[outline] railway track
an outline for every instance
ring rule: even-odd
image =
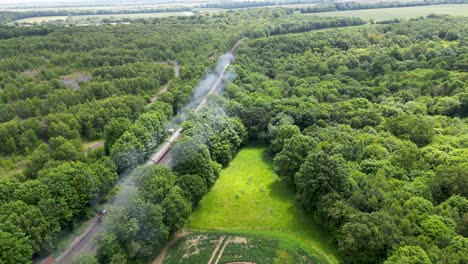
[[[87,252],[95,253],[97,246],[94,242],[95,236],[103,230],[105,229],[101,220],[101,216],[98,215],[91,219],[87,227],[80,236],[76,238],[64,252],[54,261],[50,262],[50,258],[47,258],[49,261],[35,262],[40,264],[48,263],[61,263],[65,264],[70,263],[76,257]],[[178,128],[169,138],[151,157],[145,164],[146,165],[156,164],[161,165],[169,165],[171,159],[169,157],[171,148],[174,142],[180,137],[183,128]],[[223,80],[226,71],[229,65],[233,63],[235,55],[239,46],[239,42],[233,47],[230,59],[222,66],[222,70],[216,73],[219,75],[209,91],[203,97],[196,107],[195,106],[194,111],[199,111],[207,102],[208,96],[216,91]]]

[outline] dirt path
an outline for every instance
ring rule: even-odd
[[[152,264],[162,264],[164,259],[168,252],[171,246],[181,239],[188,235],[189,233],[185,231],[176,234],[166,245],[158,256],[153,262]]]
[[[215,264],[218,264],[220,260],[223,255],[224,251],[227,246],[227,245],[232,241],[228,238],[221,249],[216,260]],[[211,263],[211,262],[212,261],[208,262]]]
[[[169,86],[169,83],[167,83],[163,88],[150,99],[150,104],[154,103],[162,93],[166,92]]]
[[[208,264],[211,264],[217,253],[220,247],[223,243],[225,237],[223,235],[218,241],[216,246],[212,253],[212,254],[208,262]]]
[[[96,150],[96,149],[104,146],[104,142],[98,142],[94,144],[90,147],[91,149],[92,150]]]

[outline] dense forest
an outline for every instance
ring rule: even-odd
[[[276,173],[295,190],[299,203],[329,234],[344,263],[466,263],[468,259],[467,221],[468,217],[468,18],[435,15],[382,25],[370,25],[358,18],[333,18],[304,16],[291,9],[258,9],[193,16],[138,20],[130,25],[87,27],[42,26],[27,28],[0,26],[0,167],[0,263],[30,263],[33,256],[46,256],[55,249],[59,233],[73,229],[98,210],[100,203],[112,198],[117,180],[130,175],[139,188],[128,206],[115,209],[106,222],[108,231],[99,236],[96,256],[85,256],[79,263],[145,263],[152,260],[169,238],[183,227],[191,213],[241,147],[250,141],[267,143]],[[172,169],[156,165],[140,166],[167,137],[167,128],[173,118],[180,120],[181,112],[193,96],[193,89],[204,75],[215,67],[216,58],[240,41],[241,46],[233,68],[237,79],[228,85],[222,96],[210,96],[210,105],[199,112],[189,112],[182,124],[182,136],[172,147]],[[168,88],[154,103],[151,99],[166,84]],[[103,144],[96,148],[87,148],[94,140]],[[181,66],[178,77],[174,67]]]
[[[298,200],[304,209],[310,211],[319,223],[332,234],[333,240],[345,263],[466,263],[468,256],[467,222],[468,216],[468,154],[467,150],[468,82],[467,19],[434,15],[401,23],[271,37],[247,41],[240,49],[235,66],[238,79],[227,87],[222,103],[229,115],[241,118],[251,140],[263,140],[268,142],[277,174],[296,190]]]
[[[357,18],[306,18],[287,9],[255,10],[186,17],[140,20],[130,25],[90,27],[76,27],[44,26],[27,29],[3,26],[0,44],[0,126],[0,210],[0,258],[3,263],[30,263],[32,256],[45,256],[55,249],[57,238],[63,230],[72,230],[100,207],[99,203],[111,199],[116,181],[147,159],[165,138],[168,123],[190,100],[193,89],[204,74],[214,67],[217,56],[228,50],[239,40],[245,38],[256,38],[328,28],[361,25],[366,22]],[[116,213],[113,238],[104,234],[101,245],[113,248],[98,251],[98,260],[107,264],[114,255],[130,262],[149,260],[167,238],[182,227],[194,206],[215,181],[222,166],[226,166],[247,138],[247,133],[239,117],[229,118],[220,111],[189,114],[189,121],[183,124],[184,130],[182,139],[174,147],[174,172],[155,167],[138,168],[134,173],[147,189],[141,188],[134,206]],[[153,103],[151,99],[164,85],[169,85],[168,90]],[[105,141],[102,147],[85,147],[93,140]],[[155,236],[150,240],[140,241],[140,234],[149,234],[149,228]],[[179,78],[174,73],[174,61],[181,65]],[[161,228],[151,228],[148,216],[159,221],[150,223]],[[135,227],[133,234],[128,233],[128,223]],[[164,180],[165,187],[161,187],[159,180]]]

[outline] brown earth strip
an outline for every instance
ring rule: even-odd
[[[171,239],[169,243],[166,244],[166,245],[158,256],[153,262],[152,264],[162,264],[164,259],[168,252],[171,246],[182,238],[188,235],[189,233],[185,231],[178,233]]]
[[[219,239],[217,244],[208,262],[208,264],[211,264],[219,249],[223,242],[225,237],[224,236]]]

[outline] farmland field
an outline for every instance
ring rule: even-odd
[[[260,264],[265,263],[304,263],[302,264],[322,263],[314,256],[308,254],[296,244],[289,241],[273,238],[268,238],[253,234],[239,234],[215,232],[192,232],[192,233],[175,243],[164,260],[163,264],[204,263],[256,263]]]
[[[153,18],[174,16],[189,16],[194,14],[191,12],[160,12],[158,13],[145,13],[123,14],[112,14],[92,15],[88,15],[70,16],[72,21],[82,21],[90,19],[95,20],[107,19],[111,18],[118,19],[124,19]],[[34,17],[17,20],[14,22],[25,23],[33,23],[48,22],[58,20],[66,20],[68,16],[47,16],[43,17]]]
[[[326,12],[316,13],[311,13],[307,15],[328,16],[338,16],[355,17],[359,17],[363,19],[373,19],[378,21],[394,19],[405,19],[413,17],[424,16],[431,14],[445,14],[457,16],[460,16],[468,14],[468,4],[454,4],[450,5],[435,5],[429,6],[407,7],[390,8],[368,9],[359,10],[339,11]]]
[[[271,161],[265,153],[266,149],[262,147],[248,147],[240,151],[228,168],[224,169],[210,192],[203,198],[191,217],[188,229],[248,232],[260,235],[294,241],[300,243],[305,249],[318,255],[329,263],[337,263],[334,251],[326,244],[326,237],[316,224],[310,220],[296,204],[294,192],[275,175]]]
[[[67,16],[44,16],[42,17],[33,17],[17,20],[14,22],[23,23],[38,23],[54,21],[59,20],[66,20],[67,18]]]

